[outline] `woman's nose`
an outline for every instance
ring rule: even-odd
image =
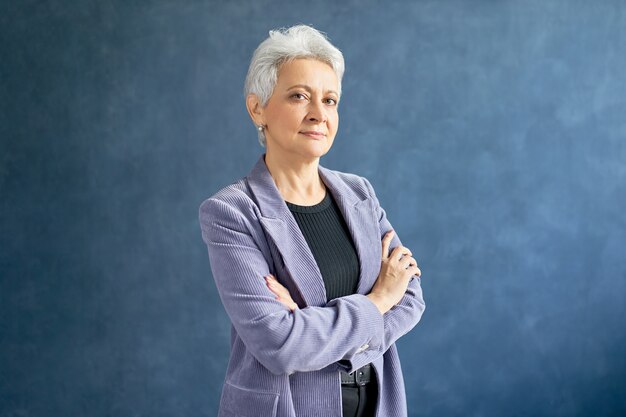
[[[321,103],[317,104],[315,103],[311,103],[309,112],[308,116],[308,120],[312,122],[325,122],[327,117],[326,116],[326,112]]]

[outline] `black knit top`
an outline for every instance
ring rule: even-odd
[[[310,206],[301,206],[286,202],[301,230],[308,244],[320,270],[326,289],[327,301],[340,297],[356,293],[360,271],[360,263],[349,230],[337,205],[329,190],[325,197],[320,203]]]

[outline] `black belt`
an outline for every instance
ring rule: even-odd
[[[370,363],[350,373],[348,373],[342,370],[340,371],[341,377],[341,384],[349,386],[362,386],[367,384],[375,378],[374,371]]]

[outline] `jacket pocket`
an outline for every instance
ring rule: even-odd
[[[220,405],[220,417],[257,417],[261,416],[274,417],[276,416],[279,394],[275,392],[254,390],[237,386],[226,381],[223,390]]]

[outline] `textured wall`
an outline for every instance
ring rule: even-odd
[[[406,379],[410,416],[622,416],[626,414],[626,256],[626,3],[620,0],[438,1],[247,1],[3,1],[0,16],[0,416],[212,416],[216,411],[229,348],[229,322],[216,293],[197,220],[198,204],[221,187],[245,175],[262,151],[244,108],[242,86],[250,55],[271,28],[307,22],[326,32],[347,58],[340,128],[333,150],[321,160],[324,166],[368,176],[399,235],[421,263],[427,308],[423,321],[398,343]]]

